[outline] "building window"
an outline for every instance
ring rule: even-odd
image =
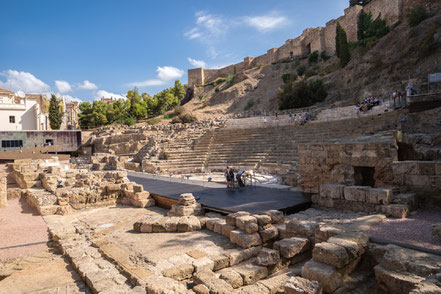
[[[15,123],[15,116],[9,116],[9,122],[11,123]]]
[[[12,148],[23,147],[23,141],[21,140],[2,140],[2,148]]]

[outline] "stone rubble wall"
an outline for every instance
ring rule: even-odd
[[[332,208],[357,212],[376,212],[381,213],[398,218],[406,218],[411,208],[415,208],[416,203],[412,207],[408,202],[399,202],[400,198],[395,199],[393,193],[393,189],[381,188],[375,188],[364,186],[351,186],[331,184],[326,184],[320,186],[320,195],[312,195],[312,203],[322,207]],[[409,194],[408,200],[416,202],[416,195],[414,194]],[[399,195],[404,196],[404,194]]]
[[[89,171],[85,169],[74,169],[68,164],[61,164],[55,159],[48,161],[42,161],[16,160],[13,165],[13,172],[15,177],[21,188],[20,194],[26,196],[26,201],[42,215],[61,214],[68,214],[74,209],[84,209],[94,207],[114,205],[118,202],[131,205],[138,207],[147,207],[155,205],[155,202],[148,191],[143,191],[143,187],[128,180],[126,172],[120,171]]]
[[[393,184],[407,188],[408,190],[426,192],[432,193],[441,192],[441,161],[397,161],[392,163],[393,179]]]
[[[354,142],[348,141],[326,143],[304,144],[299,144],[298,150],[301,176],[302,176],[301,185],[304,192],[313,193],[319,193],[320,186],[323,184],[340,184],[355,185],[354,170],[353,166],[370,167],[375,167],[374,179],[376,187],[386,186],[392,182],[392,163],[398,160],[398,156],[396,142],[391,138],[386,138],[373,136],[371,137],[359,137]],[[365,143],[362,139],[366,139]]]

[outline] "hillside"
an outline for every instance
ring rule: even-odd
[[[349,63],[344,69],[339,68],[337,57],[332,57],[326,61],[321,61],[310,66],[306,58],[291,62],[264,65],[250,69],[235,75],[232,85],[225,81],[220,80],[219,84],[214,83],[196,88],[195,97],[185,108],[200,118],[205,118],[239,113],[245,110],[260,110],[275,111],[278,107],[278,102],[276,96],[278,89],[283,83],[281,76],[285,73],[295,73],[300,66],[305,65],[309,81],[319,78],[323,80],[328,91],[328,96],[324,104],[349,105],[369,95],[377,95],[387,97],[395,90],[404,91],[405,85],[410,81],[416,86],[417,90],[422,92],[427,91],[427,74],[441,71],[441,9],[431,13],[430,17],[412,29],[406,22],[396,24],[388,34],[379,40],[377,44],[365,52],[355,50]],[[431,41],[434,49],[428,53],[424,53],[424,47]],[[441,88],[441,85],[433,85],[431,89]]]

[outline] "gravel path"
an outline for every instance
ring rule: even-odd
[[[425,248],[441,251],[441,239],[437,239],[433,237],[431,232],[432,224],[437,223],[441,223],[441,209],[430,208],[428,209],[421,209],[414,215],[406,219],[387,219],[381,224],[370,229],[367,233],[369,236],[397,242],[409,244]]]
[[[0,248],[1,248],[38,242],[47,242],[49,238],[47,230],[47,226],[42,217],[27,204],[24,200],[13,199],[8,201],[8,206],[0,209]],[[24,246],[7,249],[0,249],[0,262],[8,259],[30,255],[44,250],[47,246],[46,244],[37,244],[39,245]]]

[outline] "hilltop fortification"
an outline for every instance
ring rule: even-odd
[[[332,19],[326,23],[325,27],[308,28],[303,31],[302,35],[294,39],[288,39],[282,47],[269,49],[265,54],[255,57],[245,57],[243,62],[238,63],[219,69],[211,69],[197,68],[188,70],[188,84],[191,88],[196,85],[202,85],[215,80],[220,77],[225,77],[231,74],[236,74],[245,70],[261,65],[270,64],[284,59],[305,56],[315,51],[324,52],[329,56],[335,55],[335,43],[336,27],[338,22],[345,29],[349,42],[353,42],[357,41],[357,23],[358,17],[362,10],[372,14],[373,18],[380,16],[384,19],[388,25],[393,25],[402,20],[408,10],[415,5],[419,3],[428,6],[434,1],[428,0],[375,0],[364,6],[355,5],[344,10],[344,15],[336,19]]]

